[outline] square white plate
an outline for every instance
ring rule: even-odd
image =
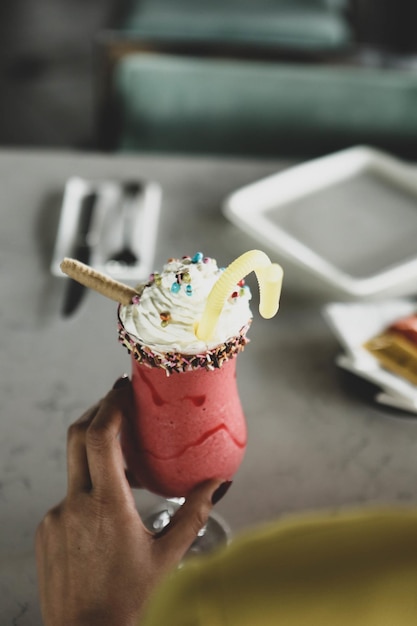
[[[342,299],[367,299],[407,295],[417,290],[417,167],[365,146],[359,146],[295,166],[240,189],[225,199],[223,210],[228,218],[275,253],[286,269],[288,263],[304,273],[314,285],[324,285]]]

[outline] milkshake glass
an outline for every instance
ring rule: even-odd
[[[138,295],[131,304],[119,306],[119,338],[131,355],[135,413],[123,426],[121,440],[127,466],[137,483],[151,491],[166,497],[186,497],[196,485],[211,478],[232,479],[243,458],[246,445],[246,425],[236,382],[236,356],[247,344],[246,334],[252,319],[249,303],[251,294],[242,277],[242,264],[239,260],[237,272],[218,268],[215,260],[198,253],[193,257],[169,260],[161,273],[152,275],[149,282],[140,288]],[[220,296],[212,311],[208,306],[214,287],[220,283]]]

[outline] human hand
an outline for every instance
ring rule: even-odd
[[[123,458],[118,438],[123,418],[131,405],[131,389],[129,380],[125,378],[119,380],[105,398],[91,408],[69,428],[67,446],[68,480],[67,494],[63,502],[49,511],[37,529],[36,552],[40,601],[45,626],[90,626],[97,624],[104,626],[136,626],[144,605],[152,590],[167,571],[178,564],[206,521],[212,506],[226,491],[228,484],[220,480],[211,480],[198,487],[188,498],[161,535],[154,535],[145,528],[137,511],[131,489],[125,474]]]

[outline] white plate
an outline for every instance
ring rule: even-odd
[[[402,317],[412,314],[417,310],[417,304],[408,300],[400,299],[375,303],[331,303],[323,308],[323,314],[329,326],[339,341],[345,352],[337,356],[336,361],[338,366],[380,387],[384,392],[376,395],[376,400],[385,404],[412,411],[417,413],[417,386],[403,378],[392,373],[382,367],[377,359],[364,348],[363,344],[369,339],[383,331],[388,325]]]
[[[307,275],[314,286],[324,286],[341,299],[367,299],[407,295],[417,291],[417,249],[415,243],[417,236],[417,168],[369,147],[359,146],[293,167],[240,189],[225,199],[223,210],[228,218],[275,253],[284,266],[288,264]]]
[[[375,400],[380,403],[385,405],[405,411],[417,414],[417,404],[410,402],[405,399],[394,396],[388,393],[381,392],[375,396]]]
[[[336,360],[338,366],[380,387],[385,393],[391,397],[408,404],[410,406],[414,406],[417,410],[417,388],[403,379],[394,375],[382,368],[377,364],[372,367],[366,368],[358,365],[351,359],[343,355],[339,355]]]

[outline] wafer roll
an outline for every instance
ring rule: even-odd
[[[64,258],[60,265],[62,271],[70,277],[86,287],[94,290],[106,297],[121,304],[127,305],[132,302],[132,298],[138,295],[138,292],[133,288],[117,281],[107,276],[85,264],[75,259],[68,258]]]

